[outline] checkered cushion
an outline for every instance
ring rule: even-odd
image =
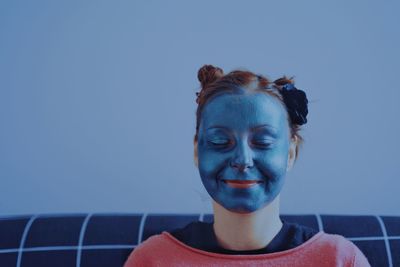
[[[63,267],[82,266],[111,267],[122,266],[130,253],[138,244],[155,234],[181,227],[193,221],[213,221],[212,214],[63,214],[59,215],[44,215],[12,216],[0,218],[0,267]],[[343,235],[356,244],[367,257],[372,266],[400,266],[400,216],[356,216],[316,215],[281,215],[282,219],[304,225],[330,233]]]

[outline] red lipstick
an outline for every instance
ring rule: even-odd
[[[222,181],[232,187],[236,188],[240,188],[244,189],[245,188],[249,188],[258,184],[262,183],[262,181],[258,180],[229,180],[223,179]]]

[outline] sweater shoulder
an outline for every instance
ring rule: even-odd
[[[352,264],[350,266],[369,266],[368,261],[365,256],[361,251],[354,243],[347,239],[343,236],[335,234],[322,233],[321,237],[317,243],[313,244],[325,253],[329,253],[336,256],[335,257],[343,262],[350,263]],[[357,262],[362,263],[361,265],[357,264]]]
[[[354,252],[357,247],[349,240],[344,237],[344,236],[336,234],[330,234],[323,232],[322,233],[318,243],[314,244],[324,248],[339,251],[350,251]]]
[[[162,234],[157,234],[150,237],[138,245],[130,254],[125,262],[124,267],[148,266],[153,265],[152,261],[158,258],[156,254],[166,250],[171,244],[166,237]]]
[[[352,242],[344,237],[344,236],[336,234],[331,234],[323,232],[322,232],[320,240],[319,240],[321,244],[325,244],[323,245],[334,247],[339,249],[357,247]]]

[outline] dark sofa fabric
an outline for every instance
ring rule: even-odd
[[[193,221],[202,221],[213,222],[213,214],[114,214],[65,214],[12,216],[0,217],[0,267],[86,267],[90,266],[103,267],[111,267],[122,266],[128,256],[135,247],[152,235],[182,227]],[[366,256],[372,266],[381,267],[390,266],[400,266],[400,216],[358,216],[322,215],[315,214],[311,215],[282,215],[281,218],[290,222],[294,222],[330,233],[343,235],[357,245]]]

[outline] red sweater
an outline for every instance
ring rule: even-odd
[[[273,253],[253,255],[229,255],[209,252],[190,247],[178,240],[169,233],[164,231],[162,234],[152,236],[138,246],[130,255],[124,265],[124,267],[134,267],[138,266],[142,267],[165,266],[200,266],[204,267],[215,266],[274,266],[288,266],[292,267],[303,266],[311,267],[316,266],[320,267],[329,266],[335,267],[338,266],[344,267],[359,266],[361,267],[370,266],[366,258],[358,248],[351,242],[339,235],[327,234],[323,232],[318,233],[304,243],[297,247],[288,250]]]

